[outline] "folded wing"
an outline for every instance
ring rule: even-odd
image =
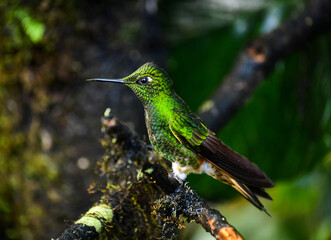
[[[250,186],[260,188],[269,188],[274,186],[271,180],[260,170],[258,166],[252,163],[246,158],[237,153],[227,146],[220,140],[218,139],[216,135],[205,126],[199,118],[192,114],[175,110],[174,118],[170,120],[169,126],[172,132],[179,141],[186,147],[192,150],[209,161],[211,163],[218,168],[234,178]],[[257,195],[267,198],[271,198],[264,191]]]

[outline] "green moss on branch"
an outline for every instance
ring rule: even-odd
[[[106,226],[110,224],[112,220],[113,215],[113,211],[109,205],[104,204],[100,204],[100,205],[95,206],[88,210],[88,211],[85,215],[75,222],[75,224],[83,224],[87,226],[94,227],[97,233],[101,233],[103,226]]]

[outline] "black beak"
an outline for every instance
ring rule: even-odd
[[[98,78],[94,78],[92,79],[88,79],[85,81],[92,81],[107,82],[120,83],[125,84],[123,83],[128,83],[126,82],[122,79],[108,79]]]

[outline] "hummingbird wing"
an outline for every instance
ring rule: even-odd
[[[185,146],[206,159],[215,166],[224,172],[243,183],[256,188],[267,188],[275,186],[270,179],[260,170],[258,166],[252,163],[246,158],[234,151],[217,138],[216,134],[209,130],[197,116],[187,111],[182,111],[175,109],[174,112],[173,118],[170,119],[169,126],[175,137]],[[263,194],[256,193],[261,196],[270,199],[269,195],[263,191]]]

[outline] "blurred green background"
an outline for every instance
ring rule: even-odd
[[[80,203],[81,197],[75,191],[77,182],[87,182],[78,186],[82,195],[93,180],[94,161],[103,153],[99,149],[83,155],[84,147],[81,143],[88,134],[80,128],[69,128],[73,118],[75,127],[87,119],[87,115],[95,120],[90,126],[94,131],[89,140],[96,149],[98,145],[99,118],[110,100],[112,109],[130,109],[121,116],[124,121],[134,118],[132,125],[140,135],[146,135],[142,120],[142,112],[136,115],[130,115],[131,97],[133,102],[137,101],[129,92],[117,88],[109,95],[96,96],[102,91],[99,87],[93,91],[84,87],[83,79],[101,74],[108,76],[125,75],[145,61],[160,61],[155,49],[164,48],[166,53],[163,57],[165,66],[173,80],[177,92],[195,112],[213,92],[232,67],[237,56],[247,42],[277,27],[293,13],[303,8],[305,1],[220,0],[216,1],[189,0],[179,1],[129,1],[125,4],[118,1],[101,1],[92,5],[86,1],[77,2],[55,1],[7,1],[0,2],[0,22],[2,29],[0,44],[0,226],[0,239],[39,239],[55,237],[65,228],[64,219],[75,220],[94,200],[90,195],[86,203]],[[273,202],[263,201],[272,218],[258,211],[229,187],[203,175],[190,175],[188,179],[191,187],[223,213],[231,224],[247,239],[331,239],[331,46],[331,34],[326,34],[307,44],[304,49],[279,62],[270,76],[262,82],[249,101],[218,134],[226,144],[260,166],[275,183],[276,187],[268,191],[273,198]],[[144,43],[149,22],[156,19],[162,32],[162,46],[146,47]],[[191,223],[183,233],[182,238],[191,239],[212,239],[200,226]],[[141,20],[146,12],[157,13],[157,18]],[[102,37],[106,32],[98,31],[103,23],[108,24],[106,30],[117,29]],[[82,158],[89,161],[87,167],[81,167]],[[62,146],[72,144],[72,148],[67,151],[62,150]],[[98,52],[100,46],[105,46],[106,53]],[[98,112],[91,112],[95,105],[100,105]],[[84,59],[97,59],[95,69],[92,62]],[[55,135],[64,128],[64,137]],[[69,95],[76,100],[66,101]],[[57,114],[65,108],[64,114]],[[86,40],[71,41],[76,38]],[[101,16],[106,20],[100,23]],[[68,141],[64,143],[61,137]]]

